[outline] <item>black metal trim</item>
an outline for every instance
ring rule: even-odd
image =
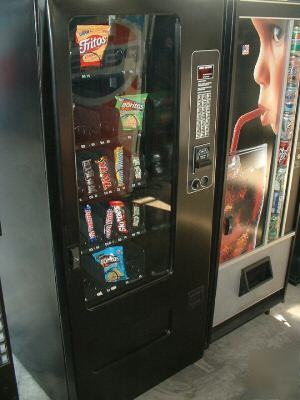
[[[229,118],[231,83],[232,78],[233,58],[234,49],[233,42],[235,31],[236,7],[235,0],[228,0],[223,22],[224,26],[223,30],[222,57],[220,68],[221,73],[220,78],[220,86],[219,93],[223,93],[219,98],[219,107],[218,136],[216,142],[216,163],[215,186],[214,214],[213,230],[211,252],[211,266],[209,280],[209,294],[207,318],[207,324],[206,328],[207,332],[206,346],[207,348],[211,340],[217,285],[218,271],[220,251],[222,220],[224,200],[225,176],[228,150],[230,145],[230,139],[227,133],[227,129]]]

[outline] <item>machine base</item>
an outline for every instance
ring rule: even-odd
[[[214,327],[212,331],[211,342],[213,342],[229,333],[247,322],[263,313],[267,312],[273,307],[284,300],[284,288],[259,302],[254,305],[231,318],[224,322]]]

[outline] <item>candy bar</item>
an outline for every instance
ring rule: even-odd
[[[133,155],[132,160],[134,175],[134,180],[137,181],[141,180],[142,178],[142,173],[140,160],[139,156],[134,156]]]
[[[87,187],[88,193],[90,195],[96,192],[98,192],[97,191],[94,178],[95,174],[92,165],[92,161],[91,159],[87,159],[89,160],[82,161],[82,164],[85,182]]]
[[[138,229],[140,227],[141,219],[141,208],[139,204],[137,204],[133,203],[132,212],[132,227],[136,229]]]
[[[94,225],[93,221],[92,212],[91,206],[87,204],[84,208],[85,218],[88,230],[89,239],[90,243],[92,243],[96,242],[97,238],[96,239],[96,234],[94,229]]]
[[[104,231],[105,237],[107,240],[111,239],[112,233],[113,223],[113,219],[114,213],[112,208],[108,208],[110,209],[107,209],[106,214],[105,224]]]
[[[112,189],[112,181],[109,174],[109,168],[108,157],[106,156],[101,156],[100,159],[96,161],[97,167],[98,165],[99,174],[102,186],[104,191],[106,191]]]
[[[124,155],[123,146],[119,146],[114,149],[114,153],[115,171],[117,179],[118,187],[120,187],[124,186],[125,182],[124,181]]]
[[[116,217],[117,224],[117,228],[118,232],[122,234],[126,234],[128,233],[126,225],[126,220],[124,203],[121,201],[110,201],[109,204],[111,208],[112,206],[115,215]]]

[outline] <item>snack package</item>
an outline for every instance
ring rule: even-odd
[[[80,58],[80,68],[93,67],[100,67],[102,64],[103,55],[108,43],[108,39],[110,27],[109,25],[77,25],[76,32],[76,42],[79,46]]]
[[[113,283],[125,280],[129,279],[128,278],[125,267],[123,253],[123,246],[112,246],[92,254],[94,259],[104,270],[105,281],[108,283]]]
[[[109,173],[109,166],[108,157],[106,156],[101,156],[99,160],[95,161],[98,167],[99,173],[99,175],[104,192],[105,191],[112,189],[112,182]]]
[[[132,155],[132,160],[134,175],[134,181],[137,182],[141,180],[142,178],[142,172],[140,159],[138,155],[134,155],[133,157]]]
[[[84,178],[86,185],[88,193],[88,195],[91,195],[97,192],[95,181],[95,175],[92,164],[92,160],[90,159],[82,161],[82,165],[84,176]]]
[[[140,204],[134,203],[132,205],[132,227],[135,229],[139,229],[141,225],[141,208]]]
[[[116,96],[117,101],[115,107],[119,110],[120,114],[121,122],[123,130],[142,130],[145,107],[145,103],[148,95],[149,94],[145,93],[143,94],[130,95],[122,96]]]
[[[87,203],[84,207],[85,219],[87,226],[88,230],[89,240],[90,243],[94,243],[97,241],[94,225],[92,214],[92,209],[90,205],[88,204]]]
[[[124,178],[124,151],[123,146],[119,146],[114,149],[114,155],[115,171],[117,179],[118,187],[123,187],[125,183]]]
[[[112,235],[113,226],[114,218],[114,212],[112,208],[108,208],[106,212],[105,224],[104,229],[105,239],[107,240],[111,239]]]
[[[123,202],[121,201],[109,201],[109,205],[113,210],[116,218],[117,226],[118,233],[123,234],[128,234],[127,226],[126,221],[125,206]]]

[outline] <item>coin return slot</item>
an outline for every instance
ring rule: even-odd
[[[192,181],[192,185],[191,185],[193,190],[197,190],[200,189],[201,185],[201,183],[199,179],[195,179]]]

